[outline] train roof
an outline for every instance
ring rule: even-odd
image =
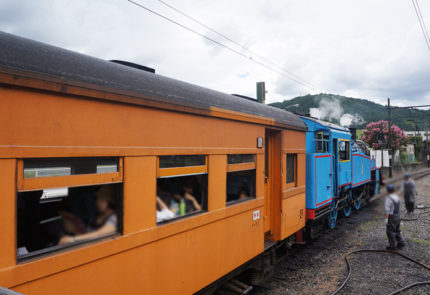
[[[170,110],[185,111],[190,109],[199,113],[209,115],[215,110],[227,110],[234,114],[247,114],[251,117],[260,118],[265,122],[270,121],[274,125],[280,125],[287,128],[306,131],[306,126],[298,116],[287,111],[195,85],[97,58],[78,53],[32,40],[2,32],[0,32],[0,72],[20,77],[21,76],[35,78],[39,80],[60,83],[63,87],[57,87],[56,91],[67,92],[67,86],[72,86],[112,93],[134,98],[133,103],[145,105],[146,101],[152,101],[154,106],[162,108],[166,104]],[[8,84],[35,87],[33,83],[24,84],[16,79]],[[0,83],[5,83],[3,78],[0,78]],[[43,88],[43,85],[35,88]]]
[[[320,125],[322,126],[320,127],[325,127],[329,129],[334,129],[336,130],[345,132],[350,133],[350,130],[347,128],[343,127],[339,125],[324,121],[320,120],[316,118],[305,116],[301,116],[301,118],[305,120],[305,124],[307,119],[308,120]],[[306,125],[308,125],[307,123]]]

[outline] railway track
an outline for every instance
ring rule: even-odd
[[[430,169],[421,169],[421,170],[414,172],[409,173],[413,179],[417,180],[425,177],[430,175]],[[386,180],[384,184],[393,184],[397,186],[400,184],[403,179],[403,175],[399,175],[399,176]],[[363,207],[367,207],[371,203],[375,202],[386,195],[381,187],[381,192],[377,195],[371,198]],[[339,293],[342,289],[341,287],[345,286],[351,274],[351,270],[348,262],[347,261],[348,271],[348,276],[346,280],[342,284],[334,293],[330,293],[331,295]],[[397,294],[401,291],[405,290],[408,288],[415,286],[419,284],[426,284],[430,283],[426,281],[424,282],[420,282],[408,285],[404,288],[397,290],[389,294]],[[361,249],[349,252],[345,256],[345,260],[351,254],[358,252],[372,252],[372,249]],[[289,258],[287,257],[296,254],[301,248],[294,248],[289,251],[287,256],[282,260]],[[261,285],[258,286],[266,291],[275,290],[276,286],[273,288],[269,287],[265,284]],[[276,280],[280,280],[288,283],[288,279],[281,276],[274,275],[273,278]],[[430,270],[430,266],[424,265],[425,270]],[[413,259],[409,257],[405,258],[415,263]],[[385,252],[385,250],[377,250],[374,252]],[[395,252],[394,255],[398,255]],[[281,264],[281,261],[277,262]]]

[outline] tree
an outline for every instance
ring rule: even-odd
[[[381,121],[369,123],[363,131],[362,134],[362,140],[368,144],[371,148],[376,149],[388,149],[388,121]],[[396,125],[391,124],[391,148],[394,150],[399,150],[402,146],[407,144],[407,137],[404,132],[404,130],[402,130]]]

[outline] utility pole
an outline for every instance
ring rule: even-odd
[[[426,132],[426,156],[427,160],[428,168],[430,168],[430,163],[429,146],[429,139],[428,135],[429,129],[428,122],[425,122]]]
[[[390,157],[390,153],[392,154],[391,149],[391,111],[390,102],[390,98],[388,98],[388,145],[389,163],[389,176],[391,179],[392,175],[392,164],[391,166],[392,160],[392,155]]]

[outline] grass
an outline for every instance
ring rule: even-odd
[[[430,241],[429,241],[422,239],[415,238],[411,238],[411,241],[419,245],[426,246],[430,246]]]
[[[378,223],[383,222],[380,220],[369,220],[371,221],[367,221],[359,225],[360,230],[365,231],[367,231],[375,227]]]

